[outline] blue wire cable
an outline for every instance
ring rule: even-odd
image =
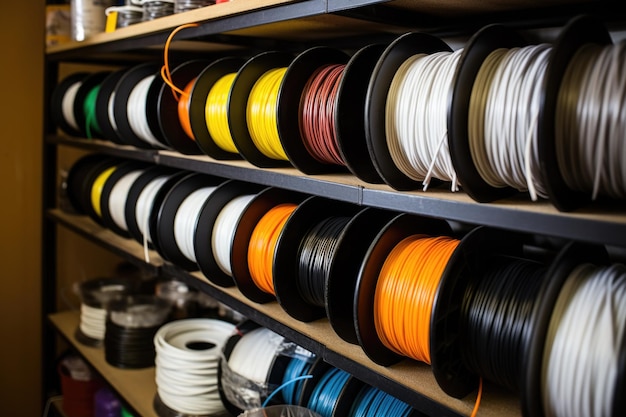
[[[322,378],[315,387],[308,404],[308,408],[318,413],[323,417],[333,417],[333,412],[343,388],[344,388],[351,375],[344,371],[337,368],[332,368],[324,374]]]
[[[371,386],[363,388],[361,392],[357,397],[350,413],[348,417],[376,417],[380,416],[391,417],[407,417],[412,413],[412,408],[405,403],[389,394]]]

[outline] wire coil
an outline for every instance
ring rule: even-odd
[[[215,144],[221,149],[227,152],[239,153],[231,135],[228,119],[228,98],[237,73],[229,73],[219,78],[210,89],[206,99],[205,112],[205,119],[207,128]]]

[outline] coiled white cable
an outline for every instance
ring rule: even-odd
[[[105,332],[105,326],[107,310],[104,308],[98,308],[89,306],[81,302],[80,311],[80,320],[79,327],[81,332],[88,337],[100,341],[104,340]]]
[[[140,169],[129,172],[117,181],[111,189],[108,202],[110,215],[115,224],[121,229],[128,232],[127,219],[126,221],[125,208],[129,191],[135,181],[145,170]]]
[[[163,144],[155,137],[148,123],[146,110],[147,108],[147,97],[150,86],[156,75],[150,75],[137,83],[132,89],[127,102],[127,111],[128,119],[131,129],[140,139],[156,148],[164,148]]]
[[[159,396],[163,403],[171,409],[183,414],[194,415],[220,415],[225,409],[218,392],[218,369],[223,347],[235,330],[235,325],[223,321],[212,319],[200,319],[194,318],[174,321],[164,325],[158,330],[154,338],[154,342],[156,354],[155,363],[155,377]]]
[[[521,191],[528,191],[533,202],[539,197],[546,198],[547,193],[541,177],[538,150],[537,122],[541,97],[543,93],[543,81],[550,56],[551,48],[547,43],[517,48],[507,49],[503,48],[497,49],[487,56],[478,73],[471,94],[468,118],[468,132],[471,155],[475,165],[482,179],[493,187],[499,188],[509,186]]]
[[[613,415],[612,410],[614,396],[624,394],[615,392],[620,344],[626,330],[626,267],[618,264],[607,267],[598,267],[588,264],[583,264],[576,268],[567,279],[555,304],[548,330],[544,351],[541,382],[545,417],[609,417]]]
[[[62,113],[65,120],[74,130],[80,131],[78,124],[75,117],[73,108],[77,93],[80,88],[82,84],[82,81],[79,81],[72,84],[66,91],[62,99]]]
[[[580,48],[570,63],[563,78],[557,101],[555,118],[556,146],[559,168],[565,181],[571,189],[584,192],[590,192],[593,199],[601,195],[622,199],[626,198],[626,147],[624,139],[626,128],[626,49],[626,40],[616,44],[602,47],[590,44]]]
[[[206,200],[214,191],[217,187],[203,187],[192,192],[184,199],[178,208],[174,220],[174,235],[177,246],[182,254],[191,261],[196,262],[194,246],[194,239],[195,231],[199,215],[203,205]]]
[[[248,204],[254,197],[254,195],[243,195],[235,198],[228,202],[222,209],[216,218],[213,228],[211,239],[211,246],[215,260],[219,268],[228,276],[232,276],[232,268],[230,256],[237,225],[242,214]]]
[[[276,356],[278,355],[280,346],[283,342],[283,337],[266,328],[257,328],[243,335],[234,347],[228,360],[228,365],[231,370],[237,374],[259,384],[264,384],[266,383]]]
[[[438,52],[431,54],[417,54],[406,60],[399,68],[392,81],[386,102],[385,125],[388,149],[395,165],[408,177],[416,181],[422,181],[424,190],[428,188],[431,177],[451,182],[452,191],[458,191],[458,180],[450,157],[447,138],[447,124],[448,100],[453,78],[462,49],[452,52]]]

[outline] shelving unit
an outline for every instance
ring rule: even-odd
[[[425,193],[420,191],[398,192],[388,186],[366,183],[349,174],[305,175],[293,168],[260,169],[245,161],[217,161],[205,156],[187,156],[171,151],[143,150],[104,141],[60,136],[49,121],[44,141],[44,223],[43,272],[44,314],[54,313],[55,275],[55,229],[60,225],[143,267],[183,279],[250,318],[323,357],[328,363],[348,371],[363,381],[391,393],[427,415],[446,416],[469,415],[475,399],[454,400],[439,389],[428,366],[407,360],[388,368],[371,363],[359,347],[340,340],[325,319],[304,324],[288,316],[276,303],[258,304],[247,299],[235,288],[226,289],[213,285],[199,272],[190,273],[164,260],[153,250],[146,264],[143,248],[133,240],[122,238],[85,217],[67,213],[55,208],[58,147],[70,147],[137,160],[321,196],[365,206],[371,206],[456,221],[468,225],[485,225],[507,230],[524,232],[558,240],[576,240],[624,248],[626,244],[626,216],[622,204],[599,204],[570,213],[559,212],[547,202],[532,203],[525,195],[481,205],[462,192],[453,193],[445,189],[432,189]],[[84,42],[57,46],[47,50],[47,80],[49,93],[56,82],[60,63],[133,63],[160,58],[164,41],[171,30],[184,23],[199,22],[200,26],[180,32],[171,52],[182,59],[200,54],[207,58],[229,54],[247,54],[277,48],[293,51],[324,44],[351,49],[375,40],[389,40],[408,31],[420,30],[443,36],[467,36],[486,23],[505,22],[521,29],[547,28],[562,25],[575,15],[583,12],[595,15],[614,27],[622,27],[625,20],[612,2],[553,0],[541,3],[524,0],[505,2],[412,1],[408,0],[377,1],[369,0],[235,0],[226,3],[131,26],[109,34],[100,34]],[[54,326],[111,384],[137,412],[144,416],[153,416],[152,401],[155,390],[153,370],[134,372],[117,370],[104,363],[102,352],[80,346],[72,336],[79,317],[68,312],[51,314],[49,318]],[[521,415],[518,398],[498,387],[488,385],[479,415],[512,417]],[[44,393],[53,377],[50,368],[52,351],[44,345]],[[44,341],[54,339],[50,329],[45,329]]]

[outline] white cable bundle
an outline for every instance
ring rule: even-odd
[[[232,276],[232,268],[230,256],[237,225],[242,214],[247,205],[254,197],[254,195],[243,195],[235,198],[227,203],[222,209],[215,220],[211,240],[211,245],[215,260],[221,270],[229,276]]]
[[[80,318],[79,329],[86,337],[100,341],[104,340],[106,323],[107,310],[104,308],[91,307],[81,302],[80,313]]]
[[[626,197],[626,148],[624,137],[626,130],[626,93],[626,41],[617,44],[603,47],[590,44],[582,47],[575,55],[564,76],[558,98],[555,117],[556,146],[558,162],[563,178],[571,189],[591,193],[593,200],[602,195],[623,199]]]
[[[155,376],[157,387],[157,392],[162,402],[171,409],[183,414],[192,415],[216,415],[223,413],[225,409],[218,392],[218,369],[223,346],[235,330],[235,326],[223,321],[212,319],[185,319],[171,322],[163,326],[157,331],[154,340],[156,354],[155,363]]]
[[[452,86],[452,81],[462,50],[451,52],[438,52],[431,54],[417,54],[405,61],[399,68],[392,81],[386,102],[385,125],[388,149],[395,164],[406,176],[416,181],[423,181],[424,190],[427,189],[432,177],[452,182],[452,191],[458,191],[458,180],[450,157],[447,138],[448,99]]]
[[[62,99],[62,111],[63,117],[68,124],[75,130],[80,131],[80,127],[79,127],[74,114],[74,104],[76,97],[78,91],[82,85],[82,81],[79,81],[72,84],[66,91]]]
[[[155,137],[150,128],[148,123],[146,110],[147,106],[147,97],[150,86],[156,75],[150,75],[137,83],[132,89],[127,102],[127,113],[130,126],[133,131],[140,139],[156,148],[164,148],[163,144]]]
[[[543,82],[551,51],[551,47],[545,43],[526,47],[507,49],[503,48],[497,49],[487,56],[478,73],[471,94],[468,118],[468,132],[470,149],[474,163],[482,179],[493,187],[499,188],[509,186],[521,191],[528,190],[532,200],[537,200],[537,195],[546,199],[547,193],[541,179],[540,164],[538,155],[537,124],[540,103],[543,92]]]
[[[626,329],[626,267],[618,264],[603,268],[585,264],[578,267],[571,273],[563,287],[556,302],[550,323],[544,349],[542,372],[542,390],[545,417],[613,417],[612,408],[614,396],[625,394],[614,390],[617,376],[620,348]]]
[[[183,255],[191,261],[196,262],[194,246],[194,239],[195,231],[199,215],[204,203],[208,197],[212,194],[216,187],[204,187],[194,191],[185,198],[178,208],[174,220],[174,235],[177,246]]]
[[[234,347],[228,360],[228,366],[230,370],[243,377],[258,384],[266,385],[273,363],[285,338],[268,329],[260,327],[244,334]]]
[[[126,232],[128,229],[125,213],[125,209],[128,193],[135,181],[145,170],[141,169],[134,170],[127,173],[114,184],[109,195],[109,211],[112,219],[117,226]]]

